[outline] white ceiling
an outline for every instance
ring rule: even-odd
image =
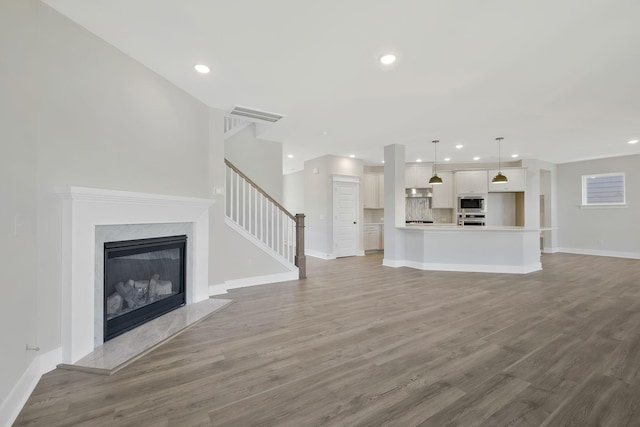
[[[433,161],[433,139],[439,139],[438,161],[449,155],[454,163],[470,162],[475,154],[485,162],[497,161],[496,136],[503,136],[503,160],[513,153],[558,163],[593,158],[640,153],[640,144],[628,145],[627,140],[640,138],[640,0],[539,0],[526,2],[509,0],[394,0],[306,1],[296,0],[247,1],[181,0],[45,0],[46,3],[210,106],[228,110],[238,104],[287,116],[262,136],[284,143],[284,173],[302,169],[303,161],[326,154],[354,155],[369,164],[380,164],[385,144],[406,144],[407,161]],[[399,60],[387,69],[377,59],[385,52],[394,52]],[[213,71],[204,77],[193,70],[194,64],[207,63]],[[460,150],[453,148],[458,142],[466,146]]]

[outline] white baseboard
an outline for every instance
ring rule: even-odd
[[[306,249],[305,250],[305,255],[308,256],[325,260],[329,260],[336,259],[336,257],[331,254],[324,253],[317,251]]]
[[[229,289],[233,289],[251,286],[261,285],[294,280],[298,280],[299,274],[296,267],[296,271],[272,274],[269,275],[257,276],[239,279],[235,279],[227,281],[223,284],[213,285],[209,285],[209,296],[226,294]]]
[[[556,247],[544,247],[542,252],[545,253],[549,253],[551,254],[559,252],[559,249]]]
[[[535,263],[523,266],[503,265],[495,265],[455,264],[429,263],[423,263],[415,261],[401,260],[388,260],[384,259],[382,265],[393,267],[408,267],[421,270],[436,271],[467,272],[494,273],[525,274],[541,270],[543,269],[541,263]]]
[[[612,257],[623,258],[636,259],[640,259],[640,253],[632,252],[616,251],[600,250],[588,249],[574,248],[570,248],[560,247],[562,248],[557,248],[557,252],[576,254],[587,255],[599,256]]]
[[[58,364],[62,363],[62,348],[60,347],[40,355],[40,370],[41,376],[55,369]]]
[[[385,266],[396,268],[406,266],[405,261],[401,260],[391,260],[384,258],[383,259],[382,265]]]
[[[335,255],[312,250],[305,249],[305,255],[308,256],[325,260],[332,260],[337,259]],[[363,250],[358,250],[355,255],[356,256],[365,256],[365,251]]]
[[[56,368],[58,364],[62,362],[62,350],[60,347],[46,353],[40,354],[34,358],[23,374],[0,406],[0,427],[11,426],[28,400],[38,383],[42,375]]]

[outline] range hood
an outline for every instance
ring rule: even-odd
[[[430,188],[409,188],[405,190],[405,196],[408,198],[428,198],[432,197],[432,189]]]

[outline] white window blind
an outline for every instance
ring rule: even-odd
[[[586,175],[582,177],[582,204],[586,206],[591,205],[620,205],[625,204],[625,181],[624,173],[607,173],[609,174]]]

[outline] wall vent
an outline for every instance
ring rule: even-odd
[[[242,117],[248,120],[259,122],[265,122],[274,123],[278,121],[285,116],[279,114],[267,112],[245,107],[235,106],[229,113],[230,116],[235,117]]]

